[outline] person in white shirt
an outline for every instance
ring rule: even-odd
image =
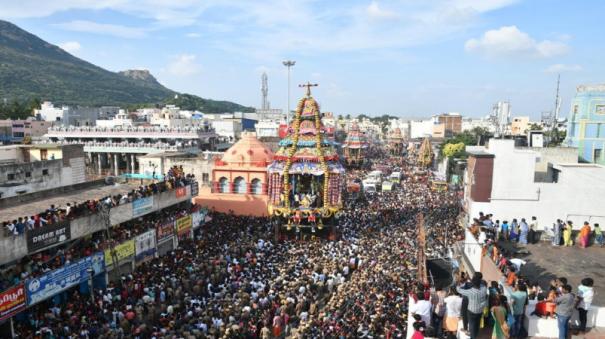
[[[523,260],[518,258],[513,258],[509,260],[514,266],[515,268],[515,272],[519,272],[522,266],[526,264],[526,261]]]
[[[446,310],[444,324],[445,331],[448,332],[456,333],[458,329],[458,325],[461,315],[462,301],[462,297],[458,293],[455,288],[450,288],[450,295],[445,298],[444,302],[446,306]]]
[[[580,300],[577,308],[578,308],[580,324],[579,328],[580,334],[584,334],[586,330],[587,318],[587,314],[593,300],[594,294],[593,286],[594,282],[592,278],[586,278],[581,281],[581,284],[578,288],[577,296]]]
[[[426,324],[431,324],[431,319],[432,305],[430,301],[424,300],[424,293],[418,293],[417,296],[418,301],[412,304],[410,309],[410,313],[419,315]]]

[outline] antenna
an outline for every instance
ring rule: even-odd
[[[552,128],[554,128],[555,127],[558,120],[558,118],[560,107],[561,102],[560,93],[560,74],[558,74],[556,92],[555,105]]]

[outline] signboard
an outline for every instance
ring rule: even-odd
[[[136,240],[132,239],[115,246],[115,253],[118,263],[124,259],[135,255],[135,241]],[[111,266],[113,263],[113,257],[112,252],[110,248],[104,250],[105,264],[107,266]]]
[[[174,221],[170,221],[158,225],[157,228],[157,242],[159,243],[173,236],[174,234]]]
[[[150,258],[153,258],[156,252],[156,230],[150,230],[146,232],[137,236],[135,240],[135,261],[143,261]]]
[[[181,198],[186,196],[186,187],[177,187],[175,191],[176,199]]]
[[[56,245],[69,240],[71,236],[70,227],[70,221],[63,221],[52,224],[48,224],[43,227],[26,231],[27,241],[27,248],[29,253],[35,252],[50,246]]]
[[[200,210],[196,211],[191,214],[192,218],[192,227],[195,229],[199,227],[200,223],[203,219],[203,218],[200,213],[204,213]]]
[[[27,280],[26,285],[27,305],[30,306],[49,298],[71,287],[90,279],[90,274],[87,270],[92,269],[92,274],[96,275],[103,272],[105,268],[103,253],[99,252],[75,262],[36,278]]]
[[[181,240],[191,238],[192,218],[191,214],[176,220],[176,226],[178,238]]]
[[[195,182],[191,183],[191,195],[192,197],[196,197],[199,193],[199,184],[196,180]]]
[[[23,284],[19,284],[19,285],[12,287],[7,290],[0,293],[0,322],[20,312],[25,309],[26,303],[26,297],[25,288]]]
[[[142,198],[136,200],[132,203],[133,211],[133,217],[137,217],[143,215],[152,211],[153,207],[153,196]]]

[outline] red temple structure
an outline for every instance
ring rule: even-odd
[[[267,195],[268,181],[267,167],[273,159],[273,154],[269,148],[256,138],[255,132],[243,132],[241,139],[225,152],[221,159],[216,159],[212,173],[212,188],[201,188],[196,202],[220,212],[228,212],[232,211],[236,214],[241,215],[267,216],[267,207],[268,199]]]

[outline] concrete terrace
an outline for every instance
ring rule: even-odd
[[[139,186],[139,182],[133,181],[133,182],[111,185],[102,185],[63,193],[45,198],[39,198],[29,202],[25,202],[16,206],[0,209],[0,222],[20,218],[18,217],[30,216],[38,213],[42,213],[52,205],[63,207],[68,203],[80,203],[89,200],[96,200],[111,195],[115,195],[128,192]]]

